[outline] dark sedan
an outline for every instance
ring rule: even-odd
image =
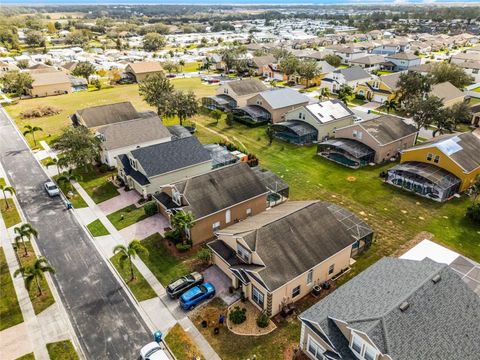
[[[204,280],[203,275],[197,272],[194,272],[190,274],[182,277],[167,286],[167,294],[173,299],[177,298],[186,291],[195,286],[203,283]]]

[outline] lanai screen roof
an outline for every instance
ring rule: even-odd
[[[261,168],[257,166],[252,168],[252,169],[261,182],[270,190],[275,192],[280,193],[285,190],[289,189],[289,185],[284,180],[274,173],[269,170]]]
[[[270,116],[270,113],[266,110],[259,106],[255,105],[247,105],[247,106],[237,109],[244,112],[253,118],[268,117]]]
[[[286,121],[275,124],[274,127],[283,127],[287,128],[296,135],[299,136],[303,136],[311,134],[316,134],[317,130],[311,125],[305,122],[296,120],[292,120],[294,121]]]
[[[348,139],[338,138],[340,139],[329,139],[319,144],[322,145],[327,145],[335,147],[345,151],[350,154],[356,158],[362,158],[366,156],[373,155],[375,151],[371,149],[371,148],[364,144],[354,140]]]
[[[417,175],[430,181],[443,189],[448,189],[459,184],[461,180],[449,172],[431,164],[422,163],[418,162],[407,162],[405,163],[399,164],[388,170],[391,171],[402,171],[411,173]]]

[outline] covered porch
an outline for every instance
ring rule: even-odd
[[[424,197],[440,202],[446,201],[459,191],[461,180],[449,172],[439,167],[429,164],[417,162],[407,162],[398,165],[388,170],[387,175],[386,182],[390,184],[401,188],[405,190],[413,192],[418,195]]]
[[[271,115],[268,111],[261,107],[257,105],[247,105],[247,106],[240,108],[233,109],[234,120],[245,124],[252,127],[260,126],[268,123],[271,119]]]
[[[275,137],[281,140],[283,140],[296,145],[309,145],[316,141],[318,136],[318,132],[316,128],[309,124],[302,121],[295,120],[291,121],[285,121],[272,125],[275,132]]]
[[[318,144],[317,154],[339,164],[355,169],[365,166],[369,163],[374,161],[375,155],[375,151],[366,145],[355,140],[339,138],[340,139],[330,139]]]

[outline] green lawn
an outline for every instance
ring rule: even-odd
[[[116,173],[116,171],[111,171],[103,172],[97,167],[93,167],[87,172],[78,169],[73,172],[81,178],[77,181],[82,187],[89,195],[96,204],[103,202],[112,198],[119,195],[119,193],[117,189],[110,180]]]
[[[23,318],[16,293],[8,267],[3,249],[0,246],[0,331],[23,322]]]
[[[90,232],[94,237],[101,236],[109,235],[110,234],[103,224],[98,218],[86,226]]]
[[[480,87],[476,87],[478,88],[473,89],[474,92],[480,92]]]
[[[108,215],[107,217],[115,227],[118,231],[122,229],[136,223],[149,217],[145,212],[143,207],[138,208],[133,204],[132,204],[113,213]]]
[[[5,186],[6,184],[6,182],[4,178],[0,178],[0,186]]]
[[[45,278],[41,278],[40,284],[43,293],[40,297],[38,294],[38,290],[33,282],[29,292],[29,296],[33,306],[35,314],[39,314],[40,313],[54,303],[55,301],[52,294],[48,284]],[[37,257],[33,249],[31,242],[26,242],[29,256],[27,257],[24,256],[24,250],[22,244],[18,250],[17,248],[17,253],[21,266],[32,266],[35,262]]]
[[[79,358],[70,340],[61,341],[47,344],[47,350],[51,360],[78,360]]]
[[[200,62],[188,62],[190,63],[186,63],[185,66],[182,67],[181,71],[184,72],[198,72],[199,66],[201,66],[202,63]]]
[[[47,157],[41,160],[40,159],[40,163],[44,166],[47,167],[47,166],[50,162],[50,161],[54,160],[50,157]]]
[[[201,354],[196,345],[186,331],[177,323],[172,329],[170,329],[165,339],[168,346],[175,356],[177,360],[190,360],[196,355],[195,359],[204,359]]]
[[[128,286],[134,295],[137,301],[141,301],[150,299],[155,297],[157,295],[135,266],[134,267],[135,280],[130,281],[130,271],[128,261],[124,263],[123,269],[120,264],[120,258],[121,254],[117,254],[110,258],[110,260],[120,274],[122,278]]]
[[[71,185],[65,182],[61,182],[59,183],[57,182],[58,187],[59,187],[65,196],[69,191],[72,195],[69,199],[69,200],[72,204],[74,208],[83,208],[88,207],[87,203],[85,201],[75,188]],[[58,176],[54,176],[54,180],[55,180],[59,177]]]
[[[27,354],[16,359],[17,360],[35,360],[34,354],[33,352],[28,354]]]
[[[21,219],[19,213],[16,208],[15,204],[11,198],[7,198],[7,203],[6,204],[5,199],[0,199],[0,212],[1,214],[6,227],[8,228],[17,224],[21,222]],[[9,207],[7,210],[7,204],[8,203]]]
[[[189,263],[169,254],[166,248],[167,244],[159,233],[152,235],[141,241],[143,246],[147,248],[149,255],[140,255],[142,260],[162,284],[166,286],[174,280],[191,272],[192,268],[187,264]]]

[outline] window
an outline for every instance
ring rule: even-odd
[[[227,224],[231,222],[231,211],[232,210],[228,209],[225,214],[225,221]]]
[[[376,351],[372,348],[369,346],[365,344],[364,358],[367,360],[375,360],[376,356]]]
[[[221,225],[220,221],[218,221],[212,224],[213,231],[216,231],[220,229],[220,225]]]
[[[350,347],[352,350],[357,356],[358,357],[363,360],[375,360],[378,354],[378,351],[373,347],[367,343],[362,339],[358,336],[354,334],[352,334],[352,341]]]
[[[427,156],[427,161],[431,161],[433,157],[434,156],[430,153],[428,153]]]
[[[361,342],[359,338],[353,335],[352,342],[351,346],[354,351],[359,355],[360,355],[362,350],[362,346]]]
[[[296,287],[292,290],[292,298],[293,298],[299,295],[300,293],[300,287],[301,289],[300,285]]]
[[[325,351],[325,349],[309,336],[308,337],[308,352],[316,359],[320,360],[324,360],[326,358],[322,355]]]
[[[251,208],[247,208],[246,210],[246,214],[247,216],[251,216],[252,214],[252,209]]]
[[[131,165],[133,169],[137,170],[136,163],[134,159],[130,159],[130,165]]]
[[[302,113],[300,111],[299,115],[299,119],[302,119]]]
[[[251,254],[250,253],[246,248],[241,245],[237,243],[237,252],[238,256],[244,260],[245,262],[250,263],[251,258]]]
[[[172,188],[172,200],[175,204],[180,206],[181,204],[181,194],[176,189]]]
[[[334,270],[334,264],[330,265],[330,266],[328,270],[328,274],[330,275],[333,274]]]
[[[434,163],[437,163],[438,165],[440,158],[440,156],[438,155],[436,155],[434,159]]]
[[[310,285],[312,283],[313,279],[313,269],[309,270],[309,271],[307,275],[307,285]]]
[[[252,285],[252,300],[262,308],[263,308],[264,304],[264,297],[263,293],[259,291],[256,287]]]

